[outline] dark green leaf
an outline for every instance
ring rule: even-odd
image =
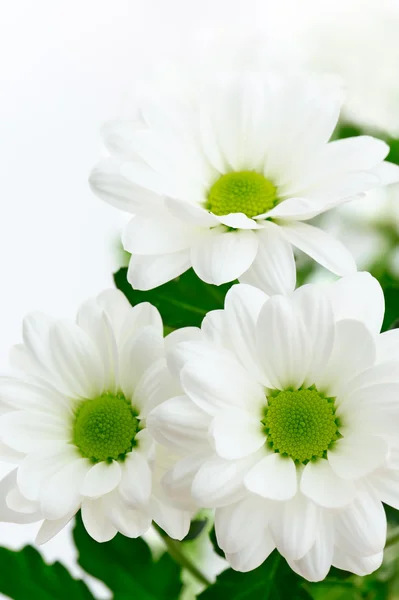
[[[213,526],[212,528],[209,535],[210,536],[210,540],[213,546],[214,551],[220,556],[225,559],[225,554],[218,544],[215,529]]]
[[[199,537],[208,523],[208,520],[205,516],[204,518],[200,518],[196,519],[191,522],[189,531],[185,538],[184,537],[183,542],[190,541],[192,541]]]
[[[4,548],[0,548],[0,592],[15,600],[26,600],[30,599],[51,600],[95,600],[84,582],[73,578],[64,566],[57,562],[52,565],[46,564],[38,551],[28,545],[18,553]]]
[[[275,551],[260,567],[247,573],[242,573],[229,569],[221,574],[217,579],[216,583],[209,588],[199,596],[199,600],[305,600],[311,600],[311,597],[303,585],[303,580],[290,570],[284,559]]]
[[[74,531],[74,537],[79,556],[78,560],[83,569],[95,577],[102,580],[113,591],[115,600],[126,600],[130,598],[136,600],[177,600],[181,591],[180,568],[171,558],[168,554],[164,554],[158,561],[154,562],[149,547],[142,539],[130,539],[119,534],[109,542],[100,544],[96,542],[87,534],[79,516]]]
[[[133,290],[126,278],[128,269],[122,267],[114,276],[116,287],[124,293],[133,306],[142,302],[150,302],[159,309],[165,326],[172,329],[188,326],[200,326],[205,315],[211,310],[223,308],[225,296],[232,283],[216,286],[207,284],[200,280],[191,269],[177,278],[152,290],[146,291]]]

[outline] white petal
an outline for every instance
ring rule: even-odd
[[[116,380],[118,359],[117,346],[115,337],[111,322],[108,317],[95,300],[89,300],[82,305],[77,316],[77,323],[87,334],[91,339],[95,345],[103,363],[104,375],[104,387],[110,392],[116,392]]]
[[[187,225],[165,213],[156,216],[159,218],[149,217],[134,217],[127,225],[124,230],[122,240],[124,248],[132,254],[145,255],[158,255],[178,252],[189,248],[195,241],[197,236],[201,236],[202,232],[202,228],[195,228]]]
[[[332,563],[334,546],[334,533],[330,516],[327,512],[320,521],[317,537],[313,546],[309,552],[301,559],[297,561],[288,561],[288,563],[294,571],[309,581],[315,582],[323,580],[327,575]]]
[[[160,359],[147,369],[139,381],[133,395],[132,404],[140,410],[140,419],[144,419],[148,416],[149,412],[162,402],[170,398],[178,395],[182,393],[178,380],[172,376],[167,366],[165,359]]]
[[[391,469],[382,469],[377,471],[370,478],[373,487],[376,491],[380,500],[396,509],[399,509],[399,471]]]
[[[189,512],[175,507],[161,501],[154,496],[151,503],[151,513],[154,521],[171,537],[175,539],[182,540],[188,533],[190,526],[190,518],[191,516]]]
[[[90,186],[93,192],[103,200],[112,206],[125,212],[136,214],[148,214],[152,211],[157,210],[162,204],[162,198],[155,193],[151,191],[133,183],[121,174],[119,161],[115,161],[110,159],[105,159],[97,164],[91,173],[89,180]]]
[[[325,390],[330,396],[338,396],[346,391],[346,384],[360,372],[370,367],[375,362],[376,350],[374,338],[370,331],[362,322],[348,319],[340,321],[336,324],[334,344],[329,361],[325,366],[324,371],[317,375],[315,382],[319,390]]]
[[[149,256],[133,256],[130,260],[127,277],[129,282],[134,289],[143,290],[149,290],[159,286],[177,277],[191,267],[189,250],[183,251],[165,255]]]
[[[51,415],[45,415],[41,412],[22,411],[6,413],[0,417],[0,433],[5,444],[20,452],[27,453],[36,451],[55,443],[63,442],[66,444],[71,440],[72,428],[70,421],[65,423],[60,419]]]
[[[210,452],[208,448],[207,451],[189,455],[182,459],[176,462],[174,466],[162,477],[162,486],[168,496],[176,505],[185,508],[191,508],[194,502],[191,496],[191,489],[194,477],[200,468],[210,457]]]
[[[104,388],[104,373],[100,357],[94,343],[82,329],[76,325],[66,321],[58,321],[52,325],[49,336],[50,348],[55,367],[66,388],[71,394],[89,398],[100,396]]]
[[[256,347],[256,324],[261,309],[269,297],[260,290],[252,286],[242,284],[240,285],[234,285],[227,293],[225,299],[225,307],[224,316],[227,326],[229,339],[240,362],[258,380],[262,380],[262,373],[258,365],[258,355]]]
[[[82,495],[92,498],[97,498],[110,492],[118,486],[121,480],[121,468],[118,462],[113,460],[112,463],[100,462],[90,468],[84,480],[81,490]]]
[[[227,215],[217,216],[218,222],[231,228],[238,229],[250,229],[254,230],[263,228],[256,221],[248,217],[243,213],[231,213]]]
[[[266,535],[266,528],[269,521],[273,519],[275,504],[256,495],[249,495],[240,502],[216,509],[215,516],[215,528],[218,545],[226,552],[231,553],[235,553],[247,546],[252,545],[254,541],[262,530]]]
[[[109,541],[115,537],[117,530],[115,526],[110,521],[105,514],[104,506],[104,499],[102,498],[97,500],[85,499],[82,504],[81,511],[83,523],[87,531],[91,537],[100,543]]]
[[[320,510],[318,506],[300,493],[299,491],[292,499],[283,503],[278,514],[272,519],[270,524],[271,532],[276,543],[277,548],[282,555],[288,559],[293,560],[299,560],[311,550],[316,538],[319,525],[320,515]]]
[[[377,165],[372,169],[370,170],[373,174],[377,176],[380,182],[380,185],[390,185],[399,182],[399,168],[397,164],[392,163],[388,161],[384,161]]]
[[[234,570],[242,572],[248,572],[260,566],[272,552],[275,548],[275,544],[269,532],[266,530],[253,539],[247,546],[235,553],[226,553],[226,559]]]
[[[388,445],[382,438],[369,435],[354,434],[350,434],[338,440],[328,452],[328,460],[332,468],[336,474],[344,479],[357,479],[366,475],[384,463],[388,453]]]
[[[96,301],[102,310],[103,309],[109,320],[112,326],[116,339],[119,340],[123,327],[124,323],[126,319],[132,311],[137,310],[136,307],[132,308],[132,307],[124,294],[120,290],[114,289],[106,289],[97,296]]]
[[[216,226],[220,224],[219,218],[198,205],[174,198],[165,198],[165,204],[173,216],[188,225],[207,228]]]
[[[18,513],[22,513],[30,515],[37,513],[38,506],[37,502],[29,500],[23,496],[18,487],[15,487],[9,491],[6,496],[6,503],[9,509]]]
[[[37,363],[38,368],[44,370],[44,373],[48,372],[50,351],[49,353],[49,333],[52,325],[55,321],[54,319],[43,313],[37,311],[29,314],[23,319],[23,337],[24,343],[33,362]]]
[[[256,410],[261,408],[265,402],[264,388],[249,375],[233,357],[229,357],[221,354],[219,358],[193,360],[186,364],[181,373],[181,385],[188,396],[201,408],[206,412],[212,415],[216,414],[221,409],[228,409],[234,407],[248,407],[248,410]]]
[[[283,390],[291,387],[297,389],[302,385],[308,373],[312,357],[310,339],[300,314],[292,300],[281,296],[274,296],[267,301],[260,313],[257,325],[257,345],[262,367],[267,379],[275,388]]]
[[[294,220],[306,220],[314,217],[324,211],[324,208],[322,204],[314,200],[310,200],[306,198],[292,197],[282,201],[269,211],[261,215],[256,216],[255,219],[268,218]]]
[[[383,333],[377,337],[376,341],[377,347],[377,358],[378,362],[381,362],[399,359],[399,329],[393,329]]]
[[[349,504],[354,498],[356,493],[356,489],[353,482],[342,479],[336,475],[328,461],[323,458],[315,462],[309,462],[305,467],[301,477],[300,488],[303,494],[321,506],[328,508],[340,508]]]
[[[289,294],[295,289],[296,279],[296,269],[293,251],[290,243],[286,241],[279,227],[271,222],[264,222],[264,228],[256,233],[258,240],[258,251],[255,259],[249,269],[242,274],[239,278],[240,282],[253,285],[261,289],[269,295],[276,294]]]
[[[294,299],[301,312],[302,318],[311,341],[312,351],[312,355],[311,366],[307,376],[306,382],[308,386],[313,385],[319,372],[324,369],[330,357],[333,346],[335,333],[334,318],[330,302],[327,297],[318,286],[304,285],[299,288],[294,294]]]
[[[164,348],[163,337],[159,334],[158,330],[150,326],[143,328],[127,340],[120,351],[119,370],[119,385],[126,398],[132,398],[135,389],[141,378],[147,369],[164,356]]]
[[[220,457],[230,460],[239,459],[254,453],[265,445],[266,438],[260,418],[252,417],[242,410],[233,408],[226,411],[219,412],[213,419],[209,428],[209,435],[217,453]]]
[[[5,376],[0,378],[0,402],[9,409],[22,410],[26,409],[52,416],[68,419],[73,411],[73,406],[70,399],[54,388],[43,381],[26,381]]]
[[[388,417],[389,415],[393,418],[398,415],[399,406],[397,401],[399,392],[399,382],[389,383],[377,383],[357,390],[347,396],[342,404],[337,410],[337,415],[343,418],[343,426],[348,422],[348,428],[357,426],[356,420],[361,426],[363,416],[369,411],[378,412],[383,416]]]
[[[336,531],[336,546],[346,554],[354,556],[367,556],[375,554],[379,552],[384,548],[386,541],[387,523],[384,509],[382,503],[373,491],[363,489],[358,491],[356,498],[348,507],[343,510],[337,511],[334,515],[334,527]]]
[[[75,514],[74,512],[60,519],[52,520],[44,520],[36,536],[35,540],[35,544],[40,545],[45,544],[58,534],[71,520]]]
[[[109,519],[122,535],[132,538],[136,538],[147,532],[151,525],[151,517],[145,511],[129,509],[120,502],[109,510]]]
[[[210,508],[222,506],[238,501],[247,494],[243,486],[243,480],[245,475],[253,464],[247,459],[243,459],[235,461],[227,461],[218,457],[216,457],[203,463],[194,478],[192,488],[192,494],[195,501],[201,506]]]
[[[222,356],[232,358],[230,352],[218,344],[213,344],[211,339],[209,342],[201,332],[200,339],[192,340],[182,341],[174,347],[167,357],[168,366],[172,374],[175,378],[179,379],[182,369],[189,363],[195,361],[199,362],[204,361],[219,361]],[[177,332],[183,332],[185,328],[175,331]],[[219,311],[224,315],[226,321],[226,316],[223,311]]]
[[[316,227],[300,222],[294,223],[284,223],[281,227],[286,240],[312,258],[321,265],[335,274],[340,276],[349,275],[356,272],[356,265],[353,257],[340,241],[336,240],[327,233]]]
[[[145,507],[148,503],[151,495],[152,481],[152,474],[147,460],[138,452],[133,451],[127,456],[122,468],[122,479],[119,488],[119,492],[123,498],[131,507],[136,508]]]
[[[17,469],[14,469],[0,481],[0,521],[3,522],[19,523],[24,524],[35,522],[40,520],[43,518],[39,509],[38,503],[36,512],[18,512],[11,510],[7,504],[6,499],[8,495],[12,490],[17,489]]]
[[[325,286],[325,291],[331,301],[336,320],[351,319],[355,319],[361,321],[374,333],[379,333],[384,317],[384,296],[381,286],[378,281],[368,273],[364,272],[360,272],[340,279],[336,282]]]
[[[218,228],[212,230],[191,248],[191,260],[193,268],[197,275],[204,281],[211,284],[219,285],[236,279],[250,267],[255,258],[258,247],[258,242],[256,234],[249,230],[241,230],[229,232]]]
[[[274,453],[265,457],[254,466],[245,477],[244,482],[247,489],[265,498],[276,500],[287,500],[291,498],[296,494],[297,488],[297,480],[295,464],[289,457],[283,457],[278,453]]]
[[[350,556],[345,554],[337,549],[335,549],[332,563],[334,567],[353,573],[359,576],[365,576],[370,574],[377,570],[381,566],[383,558],[383,553],[382,551],[372,556],[363,557],[357,556]]]
[[[81,502],[81,490],[83,482],[90,468],[90,463],[88,459],[83,458],[79,458],[68,464],[56,473],[41,487],[40,498],[42,512],[44,517],[48,519],[59,519],[79,509]]]
[[[206,340],[217,346],[232,350],[229,331],[229,325],[226,318],[226,314],[224,310],[220,309],[218,310],[214,310],[207,313],[204,318],[201,325],[201,330],[203,333]]]
[[[132,307],[129,304],[129,310],[122,322],[118,338],[118,344],[120,349],[122,349],[126,342],[130,341],[132,337],[138,334],[145,328],[150,327],[157,332],[161,339],[163,336],[163,325],[161,316],[157,308],[148,302],[142,302]]]
[[[29,453],[20,464],[17,475],[18,485],[24,495],[31,500],[39,500],[41,486],[56,473],[69,463],[80,457],[76,447],[62,443],[59,450],[50,452],[46,449],[36,453]]]
[[[150,413],[147,419],[147,425],[150,432],[158,442],[164,445],[190,451],[194,451],[200,448],[207,443],[207,436],[209,424],[209,417],[186,396],[180,396],[163,402]]]

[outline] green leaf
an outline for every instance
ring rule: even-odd
[[[64,566],[57,562],[51,565],[46,564],[38,551],[29,546],[17,552],[0,547],[0,592],[15,600],[26,600],[30,599],[51,600],[95,600],[84,582],[73,578]]]
[[[187,326],[200,326],[205,315],[211,310],[223,308],[225,295],[233,283],[216,286],[207,284],[198,278],[192,269],[186,272],[179,277],[163,285],[148,291],[133,290],[127,279],[127,269],[123,268],[113,275],[116,287],[124,293],[132,305],[147,301],[157,307],[161,314],[165,326],[171,329],[175,329]]]
[[[78,562],[86,572],[103,581],[111,590],[114,594],[114,600],[127,600],[128,598],[136,600],[177,600],[181,591],[180,568],[166,553],[159,560],[154,563],[149,546],[141,539],[130,539],[119,534],[110,542],[99,544],[90,537],[85,530],[80,517],[78,517],[74,531],[74,539],[79,555]]]
[[[218,576],[215,584],[210,587],[199,596],[199,600],[308,600],[312,598],[303,586],[303,580],[292,571],[278,553],[274,551],[264,563],[256,569],[247,573],[242,573],[229,569]]]

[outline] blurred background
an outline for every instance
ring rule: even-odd
[[[118,235],[126,218],[91,195],[87,182],[89,172],[101,154],[99,129],[106,120],[131,116],[137,83],[153,74],[172,85],[180,70],[241,67],[325,71],[342,76],[348,89],[339,132],[341,136],[370,132],[387,140],[391,146],[390,160],[399,162],[399,2],[395,0],[336,0],[332,1],[298,0],[145,0],[68,0],[16,0],[2,4],[0,11],[0,162],[1,166],[0,261],[2,284],[0,306],[0,372],[6,372],[9,346],[20,341],[21,318],[34,308],[71,318],[82,300],[113,284],[112,274],[124,262]],[[399,189],[393,186],[323,217],[323,225],[348,245],[357,258],[360,269],[371,270],[383,283],[388,303],[387,323],[399,314]],[[85,576],[77,565],[70,530],[66,530],[41,549],[48,561],[61,560],[76,576]],[[0,545],[16,549],[33,542],[37,526],[0,524]],[[300,282],[327,276],[299,257]],[[100,599],[110,595],[102,584],[90,583]],[[1,466],[0,475],[7,473],[8,466]]]

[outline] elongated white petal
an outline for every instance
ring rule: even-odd
[[[294,223],[284,223],[281,227],[286,240],[312,258],[321,265],[335,274],[341,276],[353,274],[356,270],[356,265],[353,257],[340,241],[336,240],[327,233],[316,227],[300,222]]]
[[[336,546],[346,554],[354,556],[369,556],[381,552],[385,545],[386,541],[387,522],[383,506],[377,495],[371,490],[361,489],[357,494],[355,499],[349,506],[342,510],[338,511],[334,514],[334,527],[336,531]]]
[[[399,510],[399,473],[397,470],[389,469],[382,469],[377,471],[370,478],[373,487],[376,491],[381,501]]]
[[[119,369],[119,385],[126,398],[132,398],[135,389],[145,371],[164,356],[164,348],[163,339],[157,330],[152,327],[145,327],[127,340],[120,350]]]
[[[242,459],[238,461],[227,461],[218,457],[215,457],[203,463],[196,474],[193,481],[192,490],[193,498],[197,501],[200,506],[209,507],[217,507],[226,505],[230,503],[238,501],[246,495],[243,486],[243,480],[246,473],[253,464],[247,459]]]
[[[300,221],[310,219],[324,211],[324,207],[316,201],[297,197],[299,198],[290,198],[281,202],[268,212],[254,218],[258,220],[264,218],[268,218],[294,220]]]
[[[127,456],[122,468],[122,479],[119,487],[119,491],[124,500],[131,506],[135,508],[145,507],[148,503],[151,495],[152,483],[152,474],[147,460],[138,452],[133,451]]]
[[[226,553],[226,558],[232,567],[234,569],[241,572],[249,572],[261,565],[276,547],[273,539],[269,532],[266,530],[259,534],[246,546],[242,549],[234,553]]]
[[[335,548],[332,564],[336,568],[353,573],[359,576],[365,576],[370,574],[377,570],[381,566],[383,558],[383,553],[382,551],[374,555],[365,557],[357,556],[350,556]]]
[[[235,553],[249,545],[252,545],[254,540],[258,537],[260,531],[266,532],[267,523],[274,518],[274,512],[275,504],[272,502],[255,495],[249,495],[239,502],[216,509],[215,514],[215,530],[219,546],[227,553]]]
[[[197,472],[204,463],[211,458],[209,447],[206,451],[197,453],[191,454],[176,462],[172,468],[162,477],[162,486],[165,490],[168,497],[176,503],[176,506],[181,506],[185,508],[191,509],[194,503],[191,494],[191,489],[194,478]]]
[[[51,415],[45,415],[40,412],[36,413],[27,410],[8,413],[0,416],[0,432],[3,442],[15,450],[21,452],[33,452],[56,445],[58,446],[60,442],[66,444],[71,440],[71,423],[65,423],[60,419]]]
[[[132,402],[133,406],[137,408],[140,412],[140,418],[146,418],[151,410],[167,399],[181,394],[182,391],[178,380],[172,376],[166,364],[166,360],[163,358],[153,363],[144,373],[140,379],[134,391]]]
[[[278,550],[286,558],[292,560],[298,560],[308,553],[316,540],[320,517],[320,508],[299,491],[293,498],[283,503],[276,514],[271,521],[270,528]]]
[[[264,389],[248,374],[234,358],[221,354],[218,360],[206,359],[190,361],[181,371],[181,385],[188,396],[201,408],[209,414],[214,415],[220,410],[232,407],[248,407],[260,410],[265,401]]]
[[[190,512],[182,510],[164,502],[153,496],[151,504],[151,513],[155,522],[171,537],[175,539],[182,540],[188,533],[190,526],[190,519],[191,515]]]
[[[165,198],[165,204],[172,216],[188,226],[195,227],[195,228],[202,227],[206,228],[218,226],[220,223],[219,219],[214,215],[203,208],[199,205],[174,198]]]
[[[121,468],[118,462],[112,460],[112,463],[100,462],[90,468],[83,482],[81,490],[82,495],[94,498],[99,497],[108,493],[115,489],[119,484],[121,480]]]
[[[327,575],[332,563],[334,548],[334,534],[331,517],[327,512],[320,521],[315,542],[310,550],[304,557],[297,561],[287,561],[291,568],[300,575],[309,581],[315,582],[323,580]]]
[[[55,368],[69,393],[74,396],[78,395],[87,398],[93,398],[102,394],[104,387],[104,374],[100,356],[93,342],[81,328],[71,322],[60,320],[53,324],[50,330],[49,339],[50,347]]]
[[[325,390],[330,396],[338,396],[346,391],[346,383],[357,374],[373,365],[376,355],[376,346],[374,337],[366,326],[362,322],[348,319],[340,321],[336,324],[335,331],[335,337],[330,359],[324,369],[316,377],[315,382],[319,390]]]
[[[352,481],[345,480],[337,476],[327,460],[322,459],[315,462],[310,462],[305,466],[300,483],[300,488],[303,494],[321,506],[327,508],[340,508],[348,505],[354,499],[356,492],[356,488]]]
[[[293,251],[290,243],[286,241],[279,227],[271,222],[265,222],[262,229],[256,233],[258,240],[258,252],[252,264],[239,278],[240,282],[249,284],[258,287],[268,294],[289,294],[295,289],[296,277],[296,269]]]
[[[357,434],[350,434],[338,440],[328,452],[328,459],[331,466],[335,473],[344,479],[357,479],[366,475],[384,463],[388,453],[388,444],[380,437]]]
[[[296,494],[297,488],[297,481],[295,463],[289,458],[283,457],[278,453],[274,453],[265,457],[261,460],[249,471],[244,480],[245,485],[248,490],[265,498],[276,500],[287,500],[291,498]]]
[[[306,379],[307,385],[312,385],[317,379],[317,375],[325,369],[325,365],[328,363],[333,348],[335,333],[334,318],[330,302],[324,292],[316,286],[305,285],[298,288],[293,297],[299,309],[309,337],[311,341],[312,354],[311,363]]]
[[[269,297],[260,290],[252,286],[242,284],[240,285],[234,285],[228,292],[225,298],[225,311],[224,316],[227,327],[227,333],[235,353],[239,359],[240,363],[258,380],[262,380],[263,375],[258,363],[258,355],[256,345],[256,324],[261,309]]]
[[[209,428],[209,435],[217,453],[220,457],[231,460],[235,459],[239,459],[254,453],[262,447],[266,443],[266,438],[260,418],[253,417],[249,415],[244,411],[239,409],[230,409],[228,410],[219,412],[213,419]]]
[[[268,381],[276,388],[282,390],[289,388],[298,389],[304,382],[308,373],[312,357],[310,339],[300,313],[294,303],[289,299],[282,296],[274,296],[267,301],[260,313],[257,325],[257,345],[262,368]]]
[[[345,277],[325,287],[325,292],[330,299],[336,320],[349,319],[355,319],[361,321],[374,333],[379,333],[384,316],[384,296],[381,286],[377,280],[368,273],[364,272],[358,273]]]
[[[117,340],[119,340],[125,321],[132,312],[138,310],[136,307],[132,308],[126,297],[120,290],[114,289],[107,289],[100,293],[96,298],[96,302],[105,313],[111,325]],[[150,323],[143,323],[143,325]]]
[[[44,520],[36,536],[35,541],[36,544],[39,545],[45,544],[58,534],[71,520],[74,517],[75,513],[73,512],[59,519],[51,520]]]
[[[81,491],[82,485],[89,470],[91,465],[89,460],[84,458],[78,458],[73,462],[69,463],[55,474],[41,487],[40,498],[41,509],[45,518],[50,519],[59,519],[70,513],[78,510],[82,501]]]
[[[117,532],[116,528],[110,521],[105,514],[104,505],[104,499],[93,500],[87,498],[83,501],[81,509],[82,519],[85,527],[90,536],[99,543],[107,542],[114,538]]]
[[[254,260],[258,249],[258,239],[254,232],[249,230],[227,231],[218,228],[212,230],[191,248],[191,262],[194,270],[201,279],[208,283],[218,285],[237,279],[250,267]]]
[[[7,500],[8,494],[17,488],[17,469],[14,469],[5,476],[0,482],[0,521],[4,522],[21,523],[32,523],[40,520],[43,518],[41,513],[39,503],[36,504],[36,512],[20,512],[12,510],[8,505]]]
[[[131,538],[136,538],[144,534],[149,528],[151,524],[151,518],[147,511],[141,510],[134,510],[128,507],[121,502],[114,501],[112,507],[109,508],[107,512],[107,516],[112,524],[114,526],[124,535]]]
[[[190,268],[190,254],[187,249],[182,251],[164,255],[141,256],[136,255],[131,258],[128,270],[128,280],[132,287],[139,290],[149,290],[159,286],[177,277]]]
[[[158,219],[151,217],[134,217],[125,228],[123,234],[123,245],[125,249],[132,254],[145,255],[154,255],[167,254],[182,251],[189,248],[195,241],[197,236],[201,237],[202,231],[199,227],[195,228],[187,225],[165,213],[160,215]]]
[[[179,449],[188,450],[196,450],[206,445],[207,435],[210,420],[207,414],[194,404],[191,399],[186,396],[179,396],[162,403],[149,414],[147,421],[147,425],[151,433],[159,443]]]

